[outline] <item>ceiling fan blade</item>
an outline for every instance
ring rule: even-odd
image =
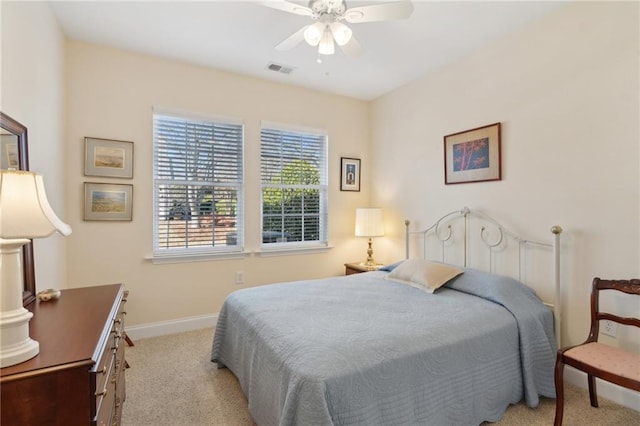
[[[275,47],[276,50],[290,50],[304,40],[304,31],[311,25],[308,25],[303,27],[299,30],[287,38],[282,41],[277,45]]]
[[[381,21],[389,20],[406,19],[411,15],[414,9],[413,2],[406,0],[401,1],[367,6],[350,8],[345,12],[344,19],[350,23],[357,23]]]
[[[356,38],[352,36],[348,42],[344,45],[340,46],[342,50],[346,55],[354,57],[362,54],[363,50],[360,44]]]
[[[311,16],[313,13],[311,9],[286,0],[270,0],[266,1],[260,1],[259,3],[263,5],[271,8],[276,9],[295,14],[305,16]]]

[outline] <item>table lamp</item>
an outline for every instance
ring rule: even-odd
[[[382,216],[382,210],[379,208],[357,208],[356,211],[355,235],[359,237],[368,237],[368,243],[367,258],[364,265],[368,267],[375,267],[376,265],[373,258],[372,237],[383,236],[384,234],[384,230]]]
[[[21,250],[23,245],[29,243],[30,239],[48,237],[56,231],[65,236],[71,234],[71,228],[57,217],[48,202],[45,191],[42,176],[27,171],[4,170],[0,172],[0,368],[18,364],[39,354],[39,343],[30,338],[28,325],[33,314],[24,308],[22,303],[23,277]]]

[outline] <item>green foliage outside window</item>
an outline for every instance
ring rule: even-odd
[[[319,240],[320,224],[320,193],[318,188],[309,188],[305,186],[316,186],[320,184],[320,174],[317,167],[305,160],[296,159],[289,162],[282,168],[281,172],[272,178],[270,184],[263,186],[263,231],[281,232],[281,240],[292,241],[315,241]]]

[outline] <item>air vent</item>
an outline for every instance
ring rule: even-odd
[[[269,63],[266,68],[267,69],[272,71],[281,73],[285,74],[289,74],[296,68],[288,66],[274,63]]]

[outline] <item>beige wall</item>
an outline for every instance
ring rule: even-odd
[[[65,209],[64,84],[64,38],[48,5],[41,3],[2,2],[0,6],[1,22],[1,71],[0,110],[26,126],[28,131],[30,170],[43,174],[49,202],[60,218],[67,220]],[[66,279],[66,263],[65,238],[56,234],[49,238],[35,240],[34,247],[36,282],[37,290],[65,287]]]
[[[372,104],[174,62],[65,40],[47,6],[40,3],[2,3],[2,110],[29,126],[31,168],[45,175],[51,205],[75,230],[67,239],[57,236],[36,242],[38,288],[82,286],[123,281],[132,291],[129,323],[135,325],[217,312],[225,295],[234,290],[235,271],[244,270],[247,285],[339,274],[342,263],[361,251],[360,242],[352,238],[353,210],[369,202],[385,207],[390,236],[400,236],[402,218],[407,217],[426,223],[445,211],[468,205],[508,219],[534,236],[545,236],[551,223],[564,226],[565,342],[574,343],[584,338],[589,284],[593,276],[618,277],[640,275],[640,163],[638,111],[638,3],[592,3],[571,5],[518,32],[383,97]],[[162,265],[153,265],[145,258],[151,251],[151,108],[155,106],[243,118],[246,128],[246,203],[247,249],[257,250],[259,225],[257,173],[259,121],[263,119],[329,129],[330,138],[330,240],[335,249],[323,254]],[[503,124],[503,180],[499,182],[443,186],[442,135],[497,121]],[[83,139],[86,135],[135,141],[135,179],[127,181],[83,177]],[[83,222],[82,217],[82,186],[85,181],[132,182],[135,186],[134,221],[118,223]],[[363,159],[363,192],[343,193],[338,190],[339,156],[357,156]],[[379,242],[376,256],[383,262],[398,258],[397,245]],[[617,344],[634,345],[636,335],[620,335]],[[633,310],[625,301],[613,300],[604,302]],[[376,191],[368,192],[374,180]]]
[[[442,214],[466,206],[482,210],[506,221],[530,238],[552,237],[547,230],[556,223],[563,227],[564,344],[580,343],[588,333],[590,284],[593,277],[627,278],[640,276],[640,213],[639,38],[638,7],[636,3],[583,3],[570,5],[518,32],[376,100],[372,108],[373,202],[382,205],[398,224],[405,216],[425,225]],[[443,136],[495,122],[502,122],[503,181],[444,186]],[[637,314],[638,306],[624,297],[603,301],[629,314]],[[612,343],[640,350],[640,335],[622,333]]]
[[[69,275],[67,284],[72,287],[123,281],[130,291],[128,325],[132,326],[217,313],[226,295],[240,287],[235,284],[236,271],[244,271],[245,286],[342,274],[344,262],[357,260],[358,248],[364,254],[366,246],[359,247],[353,237],[355,207],[369,205],[369,106],[365,102],[260,80],[172,61],[138,55],[70,40],[67,44],[66,70],[67,98],[67,201],[68,219],[75,232],[68,240]],[[246,250],[259,250],[260,209],[259,204],[259,128],[261,119],[329,130],[329,243],[335,247],[327,253],[270,257],[249,256],[245,259],[158,265],[144,259],[152,253],[152,110],[154,106],[190,112],[243,119],[245,126],[245,185]],[[134,180],[107,179],[83,176],[84,136],[134,141]],[[134,187],[133,222],[86,222],[82,220],[83,182],[105,182],[132,183]],[[362,157],[363,192],[339,192],[340,156]]]
[[[123,281],[130,290],[129,326],[217,313],[225,296],[235,289],[235,271],[244,270],[247,285],[341,274],[343,261],[358,260],[364,244],[352,237],[354,208],[374,204],[384,206],[389,237],[376,243],[377,260],[392,261],[399,257],[402,219],[407,217],[425,225],[443,213],[466,205],[486,211],[534,238],[547,235],[552,223],[565,227],[563,265],[565,322],[563,343],[576,343],[584,338],[588,319],[588,293],[592,276],[627,277],[640,275],[640,164],[638,3],[575,3],[516,33],[370,103],[334,96],[170,61],[64,40],[46,3],[0,3],[2,40],[0,109],[29,127],[31,168],[44,174],[52,207],[75,231],[68,239],[57,236],[36,242],[37,289],[73,287]],[[247,250],[259,247],[258,132],[261,119],[329,129],[330,242],[336,248],[322,254],[161,265],[154,265],[144,258],[151,253],[151,108],[155,106],[241,118],[245,121]],[[503,123],[503,180],[499,182],[443,186],[442,135],[498,121]],[[83,138],[87,136],[135,141],[134,180],[120,180],[83,177]],[[85,181],[134,183],[134,221],[117,223],[83,222],[82,217],[82,188]],[[352,155],[363,159],[363,192],[345,193],[338,191],[339,157]],[[638,334],[622,334],[611,343],[638,348]],[[624,300],[615,299],[604,302],[633,314],[638,308]]]

